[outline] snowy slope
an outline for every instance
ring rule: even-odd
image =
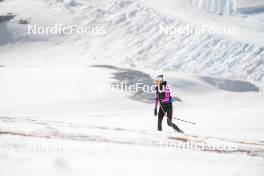
[[[18,9],[14,8],[19,4],[13,3],[16,0],[0,2],[0,6],[5,7],[1,14],[11,12],[17,15],[14,19],[6,23],[1,23],[1,30],[5,31],[4,35],[7,36],[1,48],[1,65],[15,64],[11,58],[13,57],[12,50],[18,50],[21,54],[20,60],[28,60],[32,59],[31,64],[38,60],[50,60],[49,64],[56,60],[62,60],[64,64],[87,64],[98,63],[121,64],[121,66],[167,70],[176,70],[181,72],[194,73],[206,76],[214,76],[228,78],[241,79],[263,84],[263,36],[264,27],[261,19],[252,17],[248,18],[239,17],[223,17],[216,15],[198,11],[185,5],[180,5],[170,0],[165,4],[158,0],[152,1],[148,0],[144,1],[127,1],[121,0],[115,1],[111,0],[103,2],[101,1],[75,1],[78,3],[73,6],[57,1],[35,1],[27,0],[27,3]],[[107,33],[103,36],[79,36],[75,35],[65,36],[38,36],[25,34],[27,30],[26,25],[17,24],[19,19],[29,19],[31,24],[44,25],[58,23],[63,23],[93,26],[104,26]],[[233,26],[237,27],[238,35],[211,35],[207,34],[197,35],[180,35],[182,34],[168,35],[160,32],[160,25],[164,25],[184,27],[189,24],[200,26],[205,24],[216,27],[223,26]],[[24,49],[25,43],[32,47],[38,45],[37,49],[49,54],[46,58],[39,58],[38,52]],[[63,53],[64,46],[72,49],[75,53]],[[44,16],[34,14],[43,11]],[[76,59],[81,60],[77,62],[71,62]],[[38,10],[29,10],[33,7]],[[72,58],[77,55],[78,57]]]

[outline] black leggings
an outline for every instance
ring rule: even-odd
[[[162,131],[162,126],[163,116],[164,118],[166,112],[167,115],[167,122],[168,126],[169,126],[178,131],[180,131],[180,130],[177,125],[176,125],[173,123],[172,122],[173,108],[172,103],[170,103],[166,104],[160,105],[158,116],[158,130],[161,131]]]

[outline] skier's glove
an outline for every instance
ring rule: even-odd
[[[157,116],[157,108],[155,108],[154,111],[154,115]]]

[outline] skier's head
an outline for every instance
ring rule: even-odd
[[[160,76],[157,76],[154,80],[155,85],[158,86],[163,82],[163,75],[158,75]]]

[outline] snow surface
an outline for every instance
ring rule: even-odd
[[[142,0],[12,0],[0,1],[0,16],[12,13],[16,15],[12,20],[0,23],[0,162],[1,176],[20,175],[150,175],[221,175],[262,176],[264,165],[264,112],[263,108],[264,100],[263,90],[264,76],[264,46],[263,39],[264,33],[263,14],[245,15],[234,14],[225,16],[200,10],[180,1]],[[193,125],[174,120],[175,123],[185,131],[187,135],[176,134],[167,124],[164,118],[163,132],[156,132],[157,118],[153,116],[153,103],[147,103],[153,94],[114,91],[110,92],[97,89],[97,84],[108,86],[120,81],[125,81],[131,84],[141,81],[146,84],[153,82],[152,78],[162,72],[171,87],[173,95],[181,100],[174,103],[174,117],[198,123]],[[70,24],[100,26],[105,26],[106,34],[102,36],[84,35],[27,35],[27,25],[19,24],[21,19],[37,25]],[[238,35],[213,35],[205,34],[197,36],[183,35],[167,36],[158,32],[160,24],[184,26],[190,23],[198,26],[205,24],[212,26],[237,26]],[[199,148],[190,151],[172,146],[193,142]],[[215,147],[219,145],[237,148],[229,151],[222,149],[214,150],[202,149],[203,145]],[[159,145],[162,143],[171,145],[166,147]]]

